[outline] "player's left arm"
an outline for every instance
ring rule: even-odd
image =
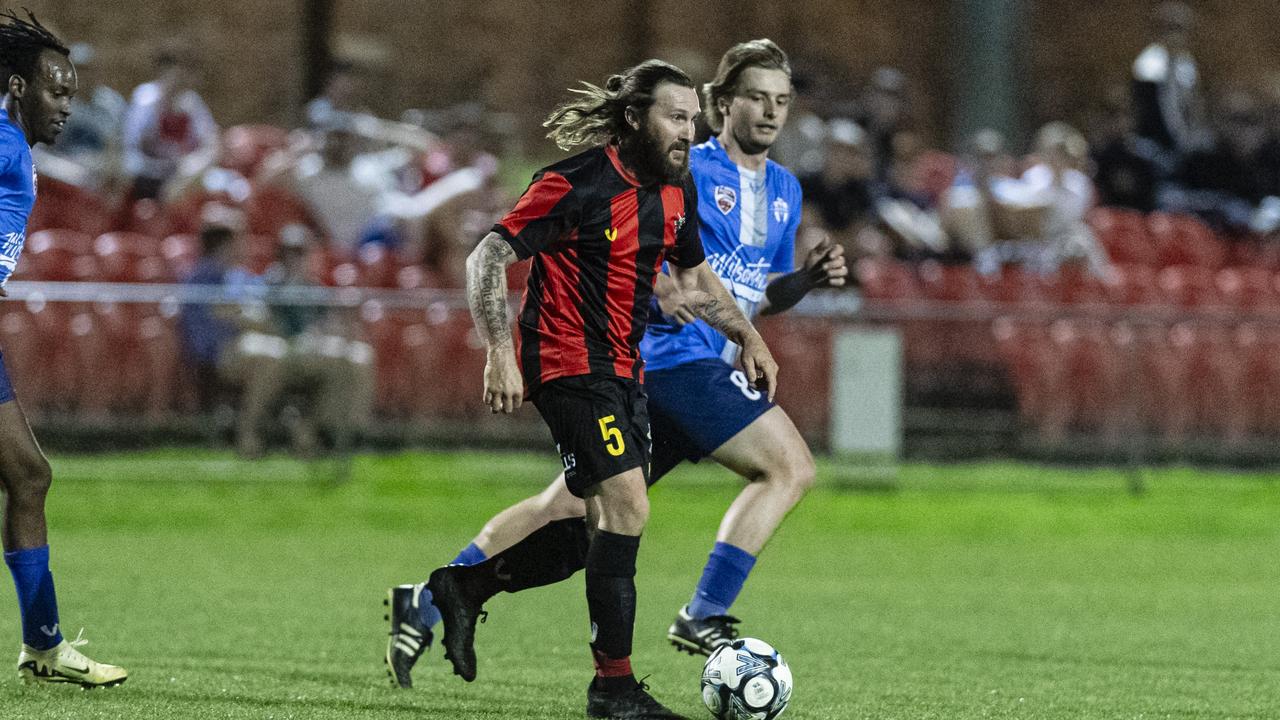
[[[792,308],[812,290],[825,287],[840,287],[846,283],[849,272],[842,247],[827,236],[808,252],[801,268],[789,273],[772,276],[765,290],[765,297],[759,308],[760,315],[776,314]]]
[[[761,315],[776,314],[792,308],[812,290],[823,287],[837,287],[845,284],[848,273],[843,248],[830,240],[829,236],[824,233],[820,242],[806,253],[800,267],[795,269],[796,239],[802,221],[803,195],[798,183],[793,177],[789,192],[784,190],[796,211],[790,219],[774,260],[773,266],[779,274],[770,276],[759,309]]]
[[[671,276],[678,288],[685,296],[687,305],[696,317],[703,320],[742,348],[740,362],[747,377],[757,386],[765,385],[771,402],[776,391],[778,367],[764,341],[710,266],[704,261],[689,269],[670,264]]]

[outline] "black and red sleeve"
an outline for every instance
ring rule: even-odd
[[[543,250],[578,224],[578,205],[572,184],[563,175],[550,171],[543,171],[537,175],[514,207],[491,230],[506,239],[520,259],[525,259]]]
[[[667,255],[667,261],[679,267],[692,268],[705,261],[705,252],[701,241],[697,211],[698,205],[697,190],[691,177],[685,181],[683,191],[684,207],[683,220],[677,230],[674,249]]]

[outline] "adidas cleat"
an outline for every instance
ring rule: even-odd
[[[385,659],[388,674],[393,685],[406,689],[412,688],[411,671],[420,657],[432,643],[433,634],[430,628],[422,623],[419,602],[419,597],[422,585],[405,584],[389,589],[384,604],[389,609],[385,618],[391,624]]]
[[[97,662],[86,657],[77,648],[86,645],[88,641],[78,636],[74,641],[64,640],[53,648],[41,652],[23,644],[18,661],[17,670],[19,678],[30,684],[49,683],[75,684],[87,689],[116,686],[124,682],[128,676],[126,670],[120,667]]]
[[[691,654],[711,655],[716,649],[731,642],[738,637],[738,629],[734,626],[741,621],[735,617],[727,615],[712,616],[702,619],[696,619],[689,615],[687,605],[678,612],[676,618],[668,630],[667,638],[677,648]]]
[[[431,572],[427,585],[433,595],[433,603],[442,615],[444,656],[451,662],[454,672],[469,683],[476,678],[476,660],[474,648],[474,636],[477,620],[483,622],[487,614],[482,608],[482,604],[467,588],[463,574],[468,568],[458,565],[450,565]]]

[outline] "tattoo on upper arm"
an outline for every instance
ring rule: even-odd
[[[467,263],[467,288],[468,302],[476,325],[490,345],[508,344],[512,343],[507,296],[506,267],[516,259],[514,251],[508,243],[495,233],[489,233],[473,252]]]

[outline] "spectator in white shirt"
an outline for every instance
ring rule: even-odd
[[[944,199],[944,218],[951,233],[972,251],[979,271],[989,273],[1006,263],[1019,263],[1036,272],[1051,273],[1067,262],[1083,262],[1091,272],[1101,275],[1109,264],[1105,252],[1085,222],[1085,216],[1096,200],[1092,181],[1081,170],[1088,156],[1088,145],[1080,133],[1065,123],[1053,122],[1038,130],[1035,142],[1035,163],[1019,177],[995,173],[989,166],[962,175]]]
[[[194,88],[196,76],[189,58],[180,52],[169,50],[160,53],[156,59],[159,77],[134,89],[124,124],[125,171],[133,178],[133,199],[154,198],[172,195],[173,188],[199,176],[216,162],[219,150],[219,129],[208,108]]]

